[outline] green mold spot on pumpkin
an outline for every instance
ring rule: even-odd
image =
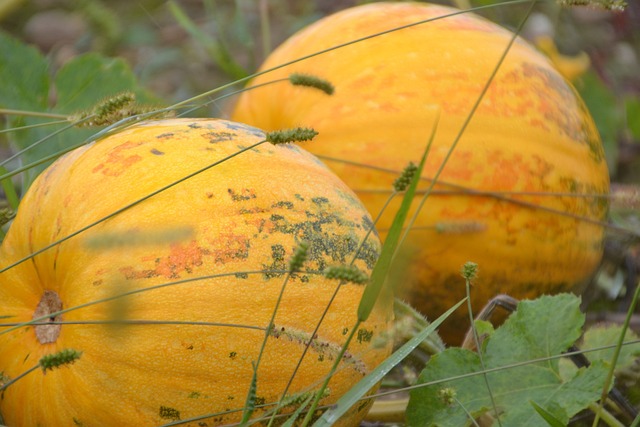
[[[329,200],[325,197],[316,197],[311,199],[314,204],[320,205],[329,203]]]
[[[84,426],[84,425],[81,421],[74,417],[72,419],[74,425],[80,427]]]
[[[201,397],[201,393],[199,392],[194,391],[188,394],[190,395],[186,396],[191,399],[196,399]]]
[[[180,412],[177,410],[173,408],[165,406],[160,406],[159,410],[159,414],[160,418],[169,420],[176,421],[180,420]]]
[[[237,134],[232,132],[218,131],[214,131],[212,132],[204,133],[202,136],[207,139],[208,139],[209,143],[213,144],[221,142],[229,141],[233,140],[237,138]]]
[[[242,189],[239,191],[233,190],[235,189],[228,188],[228,192],[233,202],[245,201],[253,199],[257,197],[254,190],[250,189]]]
[[[237,355],[237,352],[233,351],[229,353],[229,358],[231,359],[235,359]]]
[[[373,336],[373,331],[370,331],[366,329],[359,329],[357,333],[357,341],[362,344],[364,342],[370,342]]]
[[[267,270],[264,274],[265,278],[277,277],[282,275],[284,273],[278,272],[272,272],[279,270],[286,270],[287,268],[285,261],[286,250],[281,244],[271,245],[271,256],[272,260],[271,264],[267,265],[263,264],[264,270]]]
[[[272,208],[278,208],[293,209],[294,207],[293,203],[289,201],[280,201],[271,205]]]

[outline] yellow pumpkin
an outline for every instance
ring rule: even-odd
[[[37,364],[42,357],[70,349],[83,353],[74,363],[51,370],[31,372],[8,386],[0,398],[0,410],[8,426],[151,426],[194,417],[205,417],[182,425],[222,425],[240,420],[258,355],[284,282],[289,259],[302,241],[308,244],[308,261],[288,279],[257,371],[256,416],[263,415],[284,397],[294,402],[319,386],[356,321],[356,312],[364,285],[331,280],[320,274],[326,267],[352,263],[368,274],[379,252],[379,240],[372,234],[364,241],[372,220],[350,189],[312,155],[294,145],[260,144],[235,156],[239,151],[266,139],[259,129],[227,121],[208,119],[171,119],[141,123],[66,155],[48,168],[28,190],[0,251],[0,315],[5,323],[22,323],[44,315],[56,323],[0,330],[0,371],[5,384]],[[362,324],[320,404],[331,404],[389,354],[390,346],[384,335],[391,317],[389,297],[385,294],[367,322]],[[369,405],[361,405],[343,418],[342,425],[357,425]],[[308,342],[312,343],[286,393],[282,396]],[[313,332],[328,308],[315,336]],[[94,226],[90,224],[116,213]],[[328,302],[339,286],[335,300]]]
[[[312,126],[320,134],[309,149],[328,165],[353,189],[375,218],[392,191],[392,183],[409,161],[418,162],[434,126],[438,130],[426,162],[421,189],[425,190],[441,167],[434,193],[428,197],[410,234],[403,257],[408,273],[403,280],[404,297],[433,319],[465,295],[465,286],[459,270],[466,261],[479,263],[479,275],[471,292],[476,311],[493,296],[504,292],[520,299],[572,289],[589,278],[601,257],[604,228],[598,223],[606,218],[609,179],[600,138],[588,111],[572,86],[563,79],[546,58],[521,38],[516,39],[465,130],[463,125],[512,38],[512,33],[478,16],[442,6],[407,2],[389,3],[379,2],[344,10],[308,26],[276,49],[261,66],[262,74],[249,83],[256,86],[297,73],[318,76],[332,83],[336,91],[330,96],[314,88],[292,85],[282,81],[246,91],[239,99],[231,118],[269,130],[294,125]],[[448,341],[457,340],[468,326],[468,314],[460,309],[441,329]],[[267,70],[350,41],[425,20],[431,21],[370,38],[267,72]],[[400,202],[385,211],[377,226],[383,237]]]

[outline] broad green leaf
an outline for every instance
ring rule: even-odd
[[[22,60],[5,60],[0,67],[0,77],[13,83],[12,79],[19,80],[18,89],[6,89],[4,85],[0,85],[0,105],[7,108],[28,110],[33,112],[52,113],[67,115],[83,110],[88,110],[105,98],[127,90],[135,93],[140,102],[150,102],[155,100],[139,86],[133,73],[124,60],[108,58],[92,53],[79,56],[71,60],[61,68],[53,79],[56,95],[56,104],[47,109],[48,90],[51,79],[46,74],[47,62],[31,49],[5,37],[0,39],[0,43],[5,43],[18,54],[25,56]],[[88,140],[99,129],[71,127],[67,124],[57,124],[11,132],[8,136],[15,146],[21,152],[19,156],[21,164],[26,165],[38,164],[23,173],[22,187],[24,191],[32,183],[36,176],[50,164],[51,160],[41,163],[41,159],[45,159],[56,153],[61,153],[79,145]],[[9,122],[12,127],[29,126],[51,122],[52,119],[37,117],[15,117]],[[11,76],[22,76],[25,72],[29,76],[24,82]],[[34,90],[28,89],[31,81],[40,82],[39,86],[33,83]],[[38,93],[44,91],[44,96]]]
[[[61,68],[55,77],[55,85],[57,92],[57,103],[55,108],[57,112],[68,114],[84,109],[90,108],[103,99],[127,90],[135,93],[139,102],[149,102],[154,100],[143,89],[138,86],[136,78],[128,64],[122,58],[109,58],[93,53],[89,53],[77,57],[70,61]]]
[[[566,411],[554,402],[546,409],[539,405],[535,402],[531,401],[532,406],[545,421],[549,426],[554,427],[564,427],[569,423],[569,418],[566,414]]]
[[[46,110],[49,94],[48,63],[35,47],[26,45],[4,33],[0,32],[0,81],[0,107],[18,110],[31,110],[42,111]]]
[[[580,348],[584,350],[615,346],[622,331],[622,327],[617,325],[605,325],[589,328],[585,333]],[[640,354],[640,342],[633,344],[622,346],[616,369],[623,369],[631,366]],[[610,362],[613,356],[614,348],[608,348],[597,351],[590,351],[585,354],[588,359],[593,362],[598,360]],[[631,330],[627,330],[625,337],[625,342],[638,341],[638,335]]]
[[[547,425],[545,418],[563,422],[599,399],[608,368],[606,363],[599,361],[593,363],[590,367],[575,370],[571,376],[563,379],[560,375],[557,356],[566,351],[578,338],[585,319],[579,309],[579,299],[572,295],[545,296],[533,301],[524,301],[519,304],[516,312],[488,338],[482,355],[486,371],[486,381],[482,374],[481,361],[478,353],[458,348],[448,349],[432,358],[421,374],[418,382],[425,386],[413,390],[407,412],[408,425],[432,426],[461,426],[470,424],[469,414],[475,418],[492,410],[493,406],[487,388],[488,383],[499,411],[502,427]],[[445,399],[452,394],[456,399]]]

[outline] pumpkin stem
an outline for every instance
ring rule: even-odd
[[[56,323],[62,321],[62,316],[54,314],[62,310],[62,302],[58,294],[54,291],[50,290],[46,290],[43,295],[34,312],[33,319],[37,319],[45,317],[51,314],[53,315],[34,327],[37,339],[42,344],[52,343],[56,341],[60,333],[61,325]]]

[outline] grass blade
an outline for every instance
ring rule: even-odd
[[[408,215],[425,162],[436,132],[439,120],[439,113],[438,113],[426,148],[409,187],[406,191],[400,207],[396,213],[395,217],[385,241],[379,258],[373,270],[370,282],[365,289],[358,310],[358,319],[363,322],[368,318],[372,310],[385,282],[399,242],[401,237],[405,220]]]
[[[387,374],[392,369],[396,366],[404,359],[430,335],[435,332],[442,322],[464,302],[466,297],[444,313],[418,334],[401,347],[360,381],[338,400],[335,406],[325,412],[316,422],[313,427],[328,427],[332,425]]]

